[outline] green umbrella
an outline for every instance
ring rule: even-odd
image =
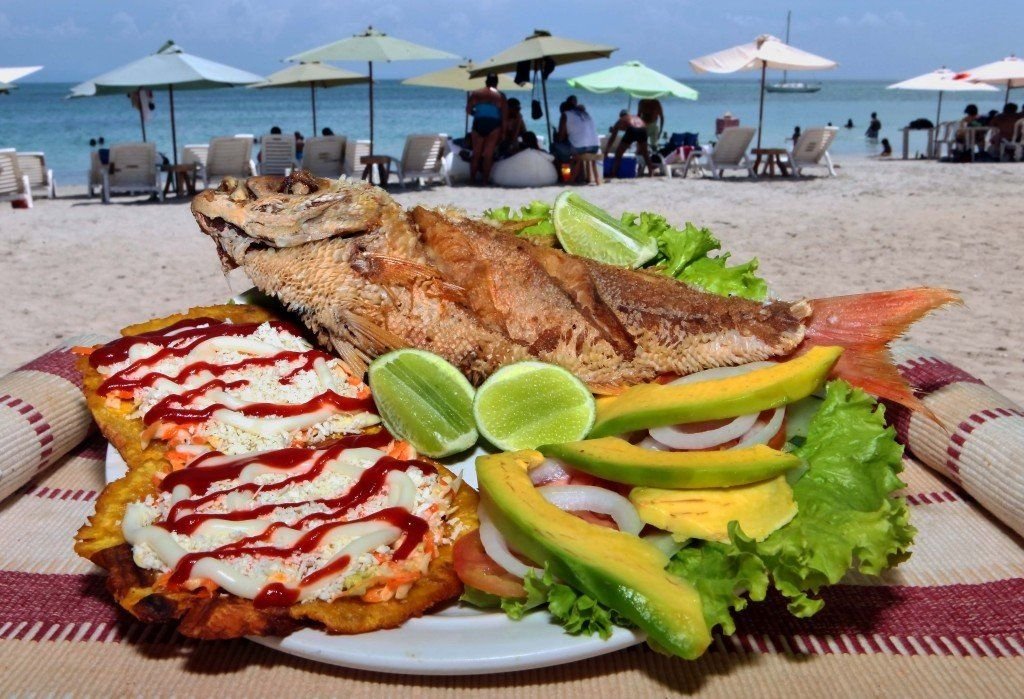
[[[310,88],[313,125],[313,136],[317,134],[316,109],[316,89],[364,83],[369,82],[370,77],[318,62],[303,62],[286,68],[272,74],[263,81],[246,86],[254,89],[299,87],[306,86]]]
[[[73,87],[68,97],[86,97],[108,94],[129,94],[143,88],[168,88],[174,163],[177,166],[176,126],[174,115],[174,90],[192,90],[217,88],[254,83],[262,80],[261,76],[186,53],[172,41],[167,41],[157,52]],[[143,122],[143,139],[145,142],[145,127]]]
[[[672,96],[684,99],[696,100],[699,96],[697,91],[654,70],[637,61],[629,61],[624,64],[593,73],[566,80],[569,86],[601,94],[619,91],[637,98],[658,98]]]
[[[455,55],[386,35],[369,27],[366,32],[291,56],[286,60],[295,62],[332,61],[364,61],[368,63],[369,83],[370,150],[371,156],[373,151],[374,127],[373,64],[380,61],[451,59],[458,58]]]
[[[577,62],[609,57],[618,48],[605,45],[593,44],[555,36],[544,30],[535,30],[532,35],[475,67],[471,72],[472,76],[477,77],[492,73],[501,73],[516,70],[521,63],[529,63],[532,70],[543,71],[544,64],[549,58],[556,66]],[[542,78],[541,82],[549,143],[551,142],[551,129],[546,88],[547,79],[541,71]]]

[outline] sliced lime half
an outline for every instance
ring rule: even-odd
[[[419,452],[427,456],[438,458],[464,451],[474,445],[478,438],[473,416],[474,388],[458,369],[438,355],[417,349],[400,349],[383,355],[372,362],[368,371],[370,388],[384,424],[392,434],[406,440]]]
[[[631,231],[603,210],[574,193],[566,191],[556,199],[552,215],[557,237],[563,248],[569,253],[614,265],[635,268],[652,259],[658,252],[657,241],[651,237]]]

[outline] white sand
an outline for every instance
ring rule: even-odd
[[[918,324],[910,339],[929,346],[1019,400],[1024,398],[1024,290],[1024,240],[1021,235],[1023,164],[951,164],[849,160],[836,179],[818,178],[804,181],[686,180],[627,181],[583,189],[583,195],[612,212],[649,210],[660,212],[679,225],[688,220],[710,227],[740,261],[757,254],[763,274],[783,298],[815,297],[927,284],[955,288],[963,294],[967,307],[945,311]],[[109,206],[79,196],[39,202],[34,210],[15,210],[0,204],[0,297],[4,311],[4,341],[0,347],[0,373],[10,370],[68,336],[87,331],[114,333],[122,326],[196,305],[220,302],[230,294],[211,242],[199,232],[184,201],[160,205],[122,197]],[[405,205],[453,203],[475,213],[491,206],[516,205],[537,198],[553,200],[558,190],[510,190],[445,187],[399,192],[396,197]]]

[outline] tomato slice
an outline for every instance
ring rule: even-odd
[[[455,543],[453,550],[453,562],[456,573],[463,583],[484,592],[502,597],[526,598],[526,591],[520,579],[509,573],[488,556],[482,545],[478,531],[474,531],[462,537]]]

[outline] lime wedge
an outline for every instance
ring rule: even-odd
[[[542,445],[580,440],[584,438],[594,423],[595,415],[595,401],[590,391],[580,380],[561,367],[536,361],[525,361],[504,367],[493,374],[478,389],[473,408],[478,430],[488,442],[503,450],[509,451],[535,448]]]
[[[656,256],[658,252],[657,241],[650,237],[630,231],[606,212],[574,193],[569,191],[561,193],[555,202],[552,215],[557,237],[563,248],[571,254],[618,266],[636,268]]]
[[[438,458],[464,451],[474,445],[478,437],[473,418],[474,388],[456,367],[434,353],[413,349],[400,349],[381,356],[371,363],[368,370],[370,389],[385,426],[392,434],[406,440],[419,452],[427,456]]]

